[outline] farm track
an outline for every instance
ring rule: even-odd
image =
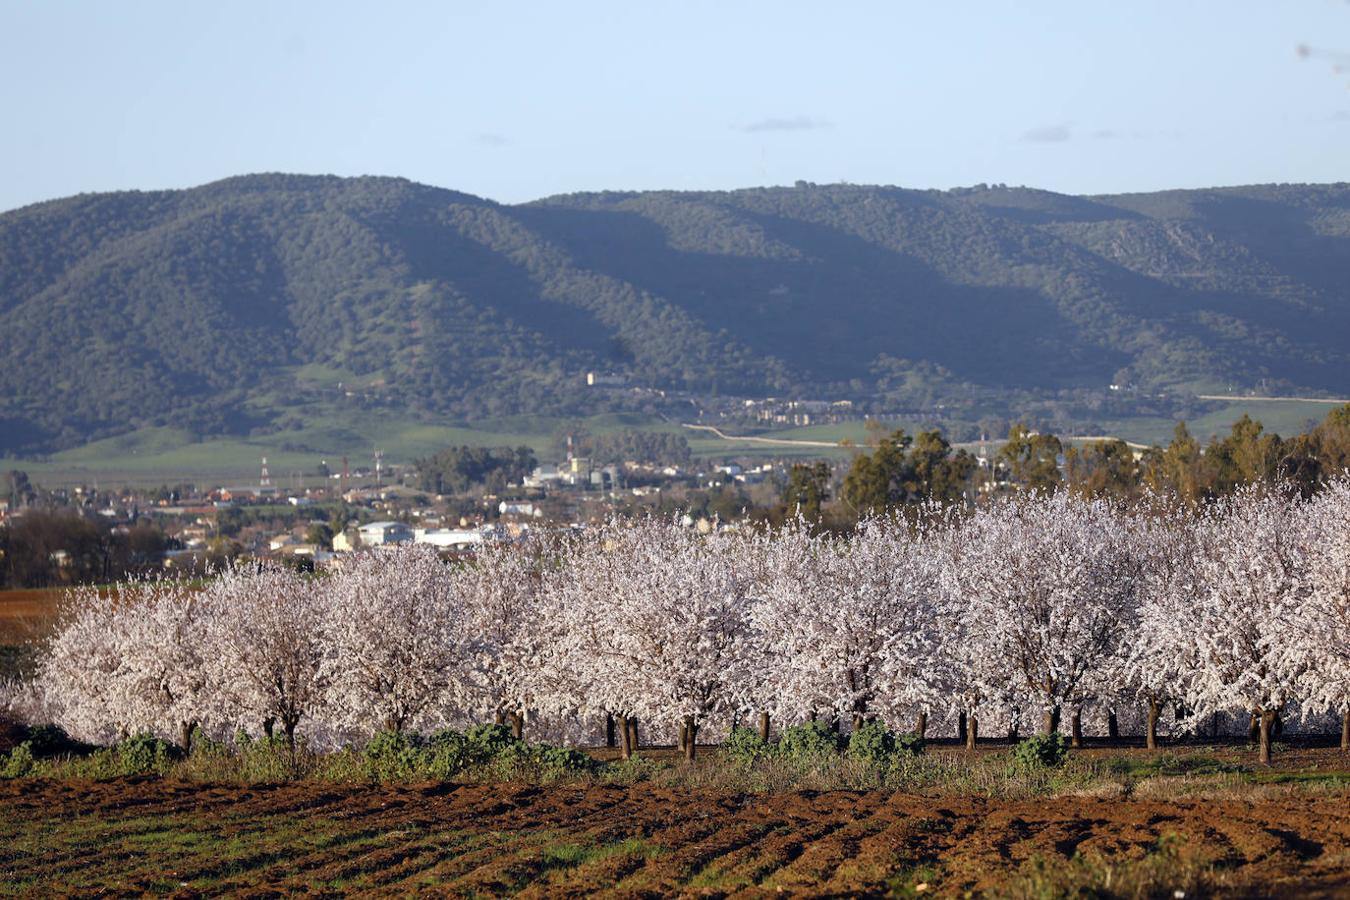
[[[1350,796],[1293,794],[1276,800],[1128,800],[1081,797],[1010,801],[847,791],[722,795],[644,785],[564,784],[544,787],[513,784],[370,786],[309,783],[255,787],[203,786],[148,777],[106,782],[0,781],[0,892],[31,895],[135,894],[277,896],[352,892],[402,894],[424,889],[455,895],[589,896],[632,897],[683,894],[723,896],[880,894],[927,871],[939,896],[990,892],[1033,859],[1140,859],[1163,840],[1176,840],[1186,857],[1214,867],[1229,894],[1350,896]]]

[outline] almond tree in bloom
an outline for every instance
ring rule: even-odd
[[[617,547],[611,538],[601,536],[609,529],[569,535],[558,541],[556,564],[542,568],[540,590],[540,622],[549,631],[545,643],[554,650],[545,664],[548,670],[540,675],[550,688],[537,697],[540,706],[552,713],[566,715],[602,714],[617,719],[622,757],[627,759],[637,750],[630,721],[637,715],[638,702],[630,679],[624,678],[611,649],[612,607],[615,587],[622,577],[618,560],[605,552],[605,542]]]
[[[825,707],[824,673],[815,663],[808,629],[795,629],[792,624],[805,615],[821,568],[820,554],[832,552],[833,538],[813,535],[805,522],[796,521],[756,539],[746,539],[753,562],[752,601],[748,609],[754,674],[740,688],[740,705],[746,713],[758,712],[761,737],[767,734],[770,719],[792,721]]]
[[[1192,701],[1200,714],[1236,708],[1248,711],[1259,721],[1259,761],[1269,764],[1271,752],[1271,730],[1277,715],[1298,696],[1299,680],[1308,662],[1308,648],[1326,641],[1311,641],[1299,627],[1299,610],[1308,598],[1310,524],[1299,505],[1262,486],[1252,486],[1214,504],[1197,525],[1197,546],[1192,558],[1200,584],[1190,631],[1196,644],[1200,666],[1194,674]]]
[[[334,725],[368,734],[377,729],[399,732],[442,724],[450,709],[466,700],[471,674],[466,644],[469,638],[465,613],[450,572],[433,549],[417,546],[356,554],[346,568],[323,584],[327,597],[326,631],[331,645],[320,674],[329,686],[325,710]]]
[[[303,718],[314,716],[324,703],[327,686],[325,660],[329,645],[326,632],[325,583],[307,580],[292,571],[280,568],[249,569],[229,568],[206,586],[203,601],[210,613],[211,676],[217,690],[223,715],[234,721],[261,722],[264,733],[270,738],[278,722],[293,754],[297,728]]]
[[[933,674],[935,690],[957,709],[958,715],[958,738],[964,737],[967,751],[974,752],[982,729],[1013,718],[1018,694],[1001,660],[984,652],[983,645],[977,638],[984,635],[984,624],[972,612],[972,604],[964,589],[965,554],[976,549],[967,542],[963,530],[956,526],[930,537],[930,547],[937,557],[941,590],[933,618],[941,628],[939,640],[931,651],[933,658],[930,668]]]
[[[193,729],[216,718],[219,711],[214,705],[217,697],[209,676],[211,610],[198,591],[181,582],[165,581],[143,583],[134,601],[118,606],[119,633],[123,637],[121,678],[125,679],[122,699],[126,706],[126,715],[133,730],[172,735],[182,750],[189,751]]]
[[[1157,749],[1158,724],[1165,706],[1186,703],[1200,662],[1195,635],[1199,624],[1197,600],[1203,589],[1200,570],[1193,564],[1199,547],[1194,518],[1186,511],[1176,508],[1142,524],[1138,529],[1140,554],[1143,569],[1139,587],[1138,626],[1126,642],[1120,682],[1121,690],[1146,705],[1146,748]]]
[[[793,581],[800,583],[810,579],[815,563],[815,556],[825,541],[813,535],[807,522],[799,517],[778,529],[761,531],[747,530],[737,535],[740,546],[736,552],[745,564],[751,592],[748,610],[750,632],[744,665],[747,676],[736,687],[736,706],[739,712],[757,717],[758,732],[763,740],[769,740],[771,720],[793,720],[812,708],[817,691],[812,687],[816,673],[796,668],[802,658],[787,641],[787,636],[765,617],[767,609],[777,603],[781,610],[801,596],[799,591],[785,593],[777,590]]]
[[[667,521],[650,520],[633,523],[611,522],[570,546],[564,569],[551,583],[556,594],[550,608],[566,618],[566,632],[573,662],[580,669],[577,686],[584,692],[575,705],[684,729],[686,757],[694,758],[696,731],[707,716],[732,706],[733,688],[745,675],[742,669],[747,641],[747,609],[750,581],[727,550],[735,545],[717,538],[704,538]]]
[[[541,567],[546,564],[544,547],[496,543],[484,545],[473,560],[463,565],[455,574],[456,591],[465,607],[465,621],[468,637],[467,648],[474,676],[470,704],[496,715],[498,722],[509,719],[514,735],[521,738],[526,710],[535,707],[544,679],[545,655],[548,650],[548,631],[541,617]]]
[[[213,694],[207,671],[208,611],[195,591],[176,582],[145,581],[122,585],[106,591],[89,587],[73,591],[67,598],[65,620],[49,643],[36,681],[52,709],[55,721],[76,735],[98,740],[135,733],[149,733],[172,737],[184,751],[189,748],[194,727],[214,717]]]
[[[1062,708],[1082,703],[1085,689],[1115,652],[1122,638],[1133,630],[1139,569],[1127,520],[1105,501],[1077,499],[1063,492],[1050,496],[1026,495],[994,505],[970,519],[954,538],[960,545],[951,574],[964,602],[964,639],[971,643],[964,657],[980,669],[974,681],[991,689],[990,666],[1032,707],[1041,710],[1044,734],[1056,732]]]
[[[771,573],[751,614],[757,634],[772,668],[771,680],[796,709],[823,710],[851,718],[854,729],[875,713],[892,714],[917,706],[925,710],[931,701],[929,661],[939,638],[933,616],[938,588],[937,570],[922,537],[912,536],[903,524],[874,520],[865,522],[851,541],[827,538],[796,539],[795,558],[784,558],[778,571]]]
[[[95,743],[105,743],[114,738],[129,733],[132,726],[123,697],[125,685],[122,666],[124,640],[117,609],[131,602],[124,587],[105,591],[88,587],[71,590],[63,603],[58,625],[40,660],[34,684],[50,719],[76,738]]]
[[[1308,531],[1311,546],[1307,562],[1308,600],[1299,606],[1295,630],[1304,637],[1301,643],[1287,642],[1282,647],[1297,658],[1285,663],[1296,667],[1306,661],[1307,667],[1301,682],[1311,707],[1318,710],[1339,712],[1341,719],[1341,749],[1350,751],[1350,480],[1343,476],[1329,484],[1307,507]]]

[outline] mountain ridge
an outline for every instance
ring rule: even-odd
[[[995,185],[940,191],[856,185],[565,194],[513,206],[400,178],[265,174],[236,176],[186,190],[75,195],[0,215],[0,452],[41,452],[148,426],[182,424],[206,435],[258,432],[350,402],[399,409],[430,420],[470,421],[480,416],[651,409],[665,393],[842,397],[875,411],[955,402],[995,408],[1014,397],[1097,390],[1121,380],[1150,391],[1262,382],[1312,392],[1350,392],[1350,185],[1267,185],[1083,197]],[[649,393],[583,390],[587,370],[619,373]]]

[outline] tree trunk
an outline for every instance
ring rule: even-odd
[[[686,716],[682,732],[685,738],[684,751],[684,756],[686,761],[690,762],[694,761],[696,754],[696,737],[697,727],[693,716]]]
[[[1154,698],[1150,698],[1147,714],[1146,737],[1146,749],[1151,750],[1157,750],[1157,728],[1161,709],[1159,701]]]
[[[770,714],[766,711],[761,711],[759,718],[759,735],[761,740],[766,742],[769,740],[770,728]],[[1350,716],[1349,712],[1346,716]],[[1350,721],[1349,717],[1346,721]]]
[[[1261,714],[1257,711],[1252,711],[1249,721],[1248,741],[1254,743],[1258,741],[1261,731]]]
[[[608,748],[613,748],[617,746],[616,724],[613,714],[607,713],[605,719],[605,746]]]
[[[963,711],[958,714],[957,729],[957,737],[958,743],[964,743],[967,735],[967,713]]]
[[[1043,713],[1042,722],[1042,734],[1048,736],[1057,733],[1059,725],[1060,713],[1059,708],[1056,707],[1051,710]]]
[[[272,739],[276,719],[273,717],[266,717],[263,721],[263,731],[267,739]]]
[[[629,716],[628,722],[629,739],[632,753],[636,755],[640,747],[639,732],[639,724],[638,717],[634,716]]]
[[[1109,710],[1107,718],[1107,724],[1108,738],[1114,741],[1119,739],[1119,727],[1118,720],[1115,710]]]
[[[620,754],[622,759],[626,760],[631,758],[633,754],[632,737],[632,732],[629,726],[629,721],[627,717],[622,715],[617,717],[617,721],[620,731],[621,745]]]
[[[1342,715],[1341,749],[1345,751],[1350,751],[1350,709],[1346,709]]]
[[[1071,747],[1077,749],[1081,749],[1083,745],[1082,722],[1081,711],[1075,710],[1071,715]]]
[[[689,724],[687,716],[681,723],[678,732],[677,748],[681,753],[685,752],[688,741]]]
[[[975,713],[970,713],[966,720],[966,741],[965,745],[967,751],[973,753],[976,749],[978,733],[978,718]]]
[[[505,724],[505,711],[499,708],[495,713],[494,724],[500,726]]]
[[[283,729],[289,752],[293,759],[296,747],[295,734],[299,719],[299,716],[292,717],[288,716],[283,718]]]
[[[928,715],[926,711],[920,711],[917,716],[916,720],[915,731],[916,735],[921,739],[925,738],[926,734]]]
[[[182,722],[180,725],[180,736],[179,745],[185,755],[190,753],[191,749],[192,734],[196,726],[197,722]]]
[[[1261,711],[1259,721],[1259,762],[1264,765],[1269,765],[1271,761],[1271,732],[1276,716],[1273,711]]]
[[[507,717],[514,737],[518,740],[523,739],[524,715],[520,710],[508,713]]]
[[[851,727],[851,731],[856,732],[863,726],[863,714],[856,712],[852,714]]]

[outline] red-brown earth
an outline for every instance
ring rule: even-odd
[[[1350,897],[1350,798],[1342,793],[1296,793],[1240,799],[1139,799],[1068,797],[1015,800],[923,797],[882,791],[721,794],[694,789],[592,783],[375,786],[307,782],[253,787],[201,785],[149,776],[104,782],[17,780],[0,783],[0,890],[37,895],[80,895],[161,892],[183,896],[223,893],[256,896],[366,892],[401,894],[422,890],[454,895],[592,896],[729,895],[938,895],[1025,893],[1039,873],[1061,870],[1076,857],[1121,871],[1166,847],[1172,872],[1202,872],[1200,892],[1231,896]]]

